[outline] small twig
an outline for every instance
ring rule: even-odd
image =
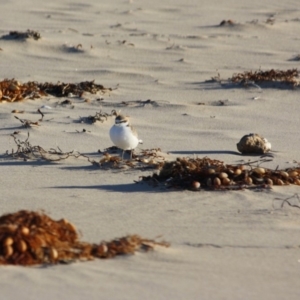
[[[286,202],[289,206],[293,207],[298,208],[300,209],[300,205],[294,204],[292,204],[289,200],[294,198],[298,200],[299,203],[300,201],[299,193],[298,195],[297,193],[292,196],[285,199],[278,198],[274,198],[274,200],[277,200],[282,201],[280,208],[284,208],[283,207]],[[274,201],[273,204],[273,208],[275,209],[274,205]]]
[[[41,113],[42,118],[41,116],[41,119],[38,120],[41,122],[42,122],[44,117],[44,115],[39,108],[37,111],[40,115]]]

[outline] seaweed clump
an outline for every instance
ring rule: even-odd
[[[98,258],[111,258],[118,255],[131,254],[137,251],[143,251],[152,250],[157,245],[168,246],[168,243],[145,239],[137,235],[130,235],[107,242],[103,241],[98,244],[94,244],[80,241],[77,231],[75,226],[67,220],[63,219],[56,221],[52,219],[44,213],[22,210],[15,213],[4,215],[0,217],[0,265],[7,265],[7,264],[28,266],[39,264],[47,264],[68,263],[76,261],[91,260]]]
[[[266,159],[237,165],[228,165],[221,161],[205,157],[203,158],[177,158],[176,161],[166,162],[162,165],[160,172],[151,176],[141,176],[142,180],[157,184],[163,183],[167,188],[198,190],[202,188],[212,190],[234,190],[257,187],[269,188],[273,185],[283,186],[293,184],[300,185],[300,166],[283,170],[276,169],[276,170],[261,167],[258,165],[269,160]]]

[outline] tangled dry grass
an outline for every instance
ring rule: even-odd
[[[4,215],[0,217],[0,264],[5,265],[10,264],[28,266],[39,264],[47,264],[68,263],[76,261],[92,260],[96,258],[111,258],[118,255],[131,254],[137,251],[144,251],[153,250],[156,245],[168,247],[170,245],[165,242],[159,242],[143,238],[137,235],[130,235],[107,242],[103,241],[98,244],[93,244],[80,241],[77,231],[74,225],[65,219],[55,221],[45,214],[41,212],[37,212],[22,210],[15,213]]]
[[[35,99],[40,98],[49,94],[58,97],[62,97],[72,95],[81,97],[85,91],[95,95],[99,91],[103,93],[112,90],[111,88],[105,88],[103,85],[97,84],[93,81],[86,81],[78,83],[65,83],[59,82],[55,84],[46,82],[44,83],[40,83],[31,81],[22,84],[18,81],[14,79],[5,79],[2,81],[0,81],[0,102],[12,102],[21,101],[27,99]]]
[[[211,190],[236,190],[254,187],[270,188],[273,184],[280,186],[293,184],[300,185],[300,166],[284,170],[271,170],[257,165],[268,161],[267,159],[254,162],[249,162],[245,164],[235,165],[226,165],[224,162],[206,157],[204,158],[179,158],[175,161],[164,163],[159,173],[151,176],[141,176],[142,180],[156,184],[163,183],[169,188],[196,190],[203,188]]]

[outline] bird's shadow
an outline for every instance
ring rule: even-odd
[[[86,185],[78,186],[80,185],[60,186],[54,186],[49,188],[58,189],[91,189],[102,190],[110,192],[125,193],[141,193],[139,192],[148,193],[156,193],[167,192],[168,190],[162,187],[158,186],[154,187],[149,184],[145,182],[136,182],[138,183],[117,184],[95,185]]]

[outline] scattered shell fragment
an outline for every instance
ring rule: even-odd
[[[239,151],[244,154],[249,153],[256,153],[263,154],[270,151],[271,149],[271,143],[267,141],[268,140],[258,134],[252,134],[252,133],[242,137],[237,146],[238,151]]]

